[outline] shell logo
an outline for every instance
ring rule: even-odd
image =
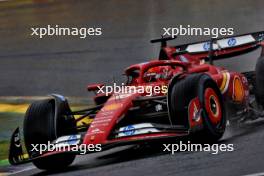
[[[240,79],[238,76],[235,76],[233,83],[233,100],[239,102],[243,101],[244,97],[245,97],[245,93],[244,88]]]

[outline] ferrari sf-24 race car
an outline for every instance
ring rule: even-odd
[[[167,41],[173,39],[169,37],[152,40],[151,43],[160,42],[161,46],[159,57],[151,61],[130,66],[124,71],[127,78],[126,86],[144,87],[151,86],[162,87],[166,86],[166,91],[160,91],[149,96],[144,92],[133,91],[124,93],[97,93],[103,84],[88,85],[88,91],[94,91],[96,94],[94,98],[95,106],[77,111],[72,111],[65,97],[53,93],[49,98],[31,103],[25,115],[23,129],[26,152],[23,151],[18,127],[14,132],[11,139],[9,159],[10,163],[15,165],[31,161],[37,168],[48,170],[63,168],[71,164],[80,151],[72,151],[70,147],[66,150],[40,152],[32,150],[34,145],[51,143],[58,147],[64,145],[99,145],[104,150],[123,145],[135,144],[186,137],[192,138],[196,141],[212,143],[217,141],[223,136],[227,122],[232,117],[240,121],[257,116],[263,115],[264,97],[264,31],[225,38],[215,39],[176,46],[167,46]],[[253,69],[242,73],[228,70],[215,65],[216,61],[228,59],[235,56],[239,56],[258,50],[260,55]],[[91,123],[76,123],[84,119],[90,119]],[[229,111],[229,106],[236,110],[235,112]],[[253,58],[247,58],[249,62],[253,62]],[[234,62],[241,62],[238,57]]]

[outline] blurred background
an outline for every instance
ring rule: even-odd
[[[193,0],[185,1],[165,0],[161,1],[153,0],[135,0],[131,1],[117,0],[103,0],[99,2],[95,0],[12,0],[0,2],[0,96],[40,96],[55,92],[68,96],[81,97],[89,95],[86,91],[86,85],[90,83],[101,82],[111,83],[114,76],[117,80],[122,73],[124,68],[132,64],[145,61],[158,56],[159,44],[150,44],[149,40],[161,36],[163,27],[176,27],[180,25],[190,25],[194,27],[230,27],[234,28],[235,35],[238,34],[264,30],[263,0],[234,0],[230,1],[222,0]],[[74,36],[46,37],[40,39],[35,36],[31,36],[31,27],[45,27],[50,24],[65,27],[102,27],[103,36],[92,36],[82,39]],[[177,44],[198,41],[209,37],[195,36],[183,36],[170,43]]]

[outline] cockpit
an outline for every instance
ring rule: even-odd
[[[185,69],[186,65],[184,63],[176,61],[150,61],[152,62],[135,65],[134,65],[126,69],[125,73],[128,78],[127,84],[131,84],[136,85],[142,83],[148,83],[160,81],[169,81],[176,73],[181,72]]]

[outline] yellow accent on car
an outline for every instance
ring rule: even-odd
[[[222,73],[223,77],[223,80],[220,87],[221,92],[223,92],[225,88],[227,81],[227,73],[223,72],[225,73]]]
[[[121,107],[123,105],[120,103],[112,103],[114,104],[109,104],[103,107],[102,111],[110,111],[115,110]]]
[[[93,120],[93,118],[92,120],[89,116],[77,122],[77,126],[80,126],[84,124],[91,124]],[[75,115],[74,118],[76,119],[80,117],[82,115]]]

